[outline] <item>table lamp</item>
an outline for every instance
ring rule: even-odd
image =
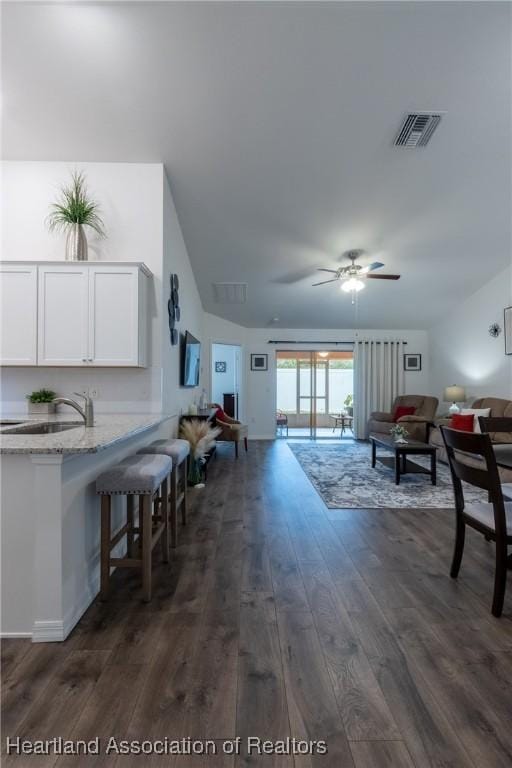
[[[445,388],[443,397],[444,401],[449,402],[453,402],[449,409],[449,412],[451,415],[460,412],[460,408],[458,407],[457,402],[464,402],[466,398],[465,391],[463,387],[456,385],[452,385]]]

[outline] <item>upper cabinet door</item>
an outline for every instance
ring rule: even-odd
[[[88,331],[88,288],[89,268],[75,265],[71,266],[39,266],[38,352],[38,364],[57,366],[84,366],[88,364],[89,354]]]
[[[29,366],[37,364],[37,267],[33,265],[22,265],[18,266],[0,265],[0,362],[3,366],[10,365]]]
[[[139,291],[139,269],[135,267],[123,267],[91,266],[89,282],[89,357],[91,365],[100,366],[138,366],[142,364],[139,347],[139,316],[141,311]]]

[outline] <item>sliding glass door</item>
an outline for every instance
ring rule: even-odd
[[[351,403],[350,399],[353,391],[353,356],[351,351],[328,351],[294,350],[276,352],[277,396],[276,432],[279,437],[290,437],[321,439],[352,437]]]

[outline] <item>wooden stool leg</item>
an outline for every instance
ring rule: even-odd
[[[111,497],[108,495],[101,495],[101,555],[100,578],[100,600],[106,600],[108,596],[110,576],[110,557],[111,523]]]
[[[177,465],[173,465],[171,476],[170,510],[170,529],[171,547],[176,549],[177,543],[177,475],[178,469]]]
[[[168,478],[165,478],[162,483],[160,491],[161,503],[161,510],[162,520],[164,527],[161,539],[163,562],[168,563],[169,561],[169,523],[168,496],[169,493],[168,488]]]
[[[144,496],[139,494],[138,501],[138,526],[139,530],[138,545],[138,557],[142,560],[143,534],[144,523],[143,514],[143,508]]]
[[[186,526],[187,520],[187,487],[188,483],[187,460],[184,460],[181,465],[182,473],[182,483],[183,491],[182,489],[183,497],[181,506],[182,518],[182,524]]]
[[[142,553],[142,564],[143,598],[144,602],[149,602],[151,598],[152,545],[152,499],[150,495],[144,495],[142,498],[142,516],[143,524]]]
[[[134,556],[134,497],[130,493],[127,497],[127,522],[128,526],[127,539],[127,558],[133,558]]]

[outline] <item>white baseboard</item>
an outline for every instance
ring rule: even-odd
[[[26,632],[0,632],[0,638],[5,639],[29,639],[32,637],[32,633]]]
[[[52,621],[35,621],[33,625],[32,638],[32,642],[36,643],[41,642],[52,642],[63,641],[65,638],[63,621],[57,620]]]
[[[57,642],[65,640],[95,598],[99,590],[99,580],[96,589],[88,589],[83,595],[77,606],[65,616],[63,620],[47,621],[34,621],[32,634],[27,636],[32,637],[32,642],[36,643],[41,642]]]

